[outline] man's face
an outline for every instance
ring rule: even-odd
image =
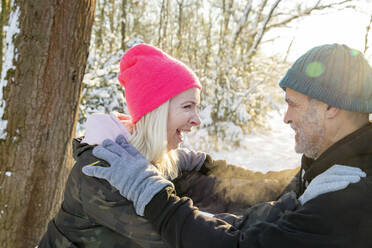
[[[285,99],[288,105],[288,108],[284,118],[284,122],[292,127],[296,133],[295,138],[295,151],[298,153],[303,153],[308,157],[314,159],[318,157],[325,140],[325,121],[323,107],[320,101],[313,99],[310,100],[307,96],[291,89],[287,88],[286,91],[286,95]]]

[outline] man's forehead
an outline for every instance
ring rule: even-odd
[[[307,96],[299,92],[289,88],[286,88],[285,97],[287,99],[294,101],[294,100],[299,101],[301,101],[307,99]]]

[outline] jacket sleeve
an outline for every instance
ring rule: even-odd
[[[189,171],[183,172],[181,177],[174,181],[178,195],[192,198],[195,205],[203,211],[214,213],[229,212],[237,214],[243,214],[246,208],[259,203],[276,200],[282,195],[284,190],[298,170],[298,169],[264,173],[254,171],[230,164],[223,160],[214,160],[208,153],[204,162],[199,171]]]
[[[254,180],[266,180],[264,179],[273,180],[278,180],[283,181],[287,185],[293,178],[299,170],[299,168],[284,170],[276,172],[271,171],[267,173],[263,173],[244,168],[241,166],[230,164],[224,160],[216,160],[212,158],[210,154],[206,154],[204,162],[199,170],[202,174],[209,175],[213,175],[222,178],[233,178],[244,179],[248,178],[250,179],[257,178]]]
[[[167,187],[155,196],[145,209],[145,215],[155,227],[165,241],[172,247],[181,247],[185,248],[206,247],[220,248],[225,247],[234,247],[261,248],[278,247],[278,243],[282,247],[336,247],[331,239],[325,235],[328,227],[322,223],[322,217],[311,210],[311,203],[309,208],[305,207],[293,212],[286,213],[279,218],[272,221],[260,221],[250,225],[246,225],[240,229],[233,226],[224,221],[213,218],[206,217],[198,213],[198,209],[193,206],[191,199],[177,197],[171,187]]]

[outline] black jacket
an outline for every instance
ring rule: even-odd
[[[278,247],[295,248],[318,247],[330,248],[334,247],[341,248],[372,248],[372,124],[369,124],[347,136],[329,148],[315,161],[303,157],[304,179],[309,182],[315,177],[335,164],[340,164],[358,167],[367,173],[367,177],[361,179],[359,183],[349,185],[346,189],[321,195],[305,204],[296,211],[286,213],[280,218],[273,221],[262,221],[244,228],[240,230],[222,221],[202,216],[198,213],[190,200],[186,198],[178,198],[171,187],[166,188],[155,196],[145,209],[145,215],[153,224],[164,240],[174,247],[192,248],[201,247],[205,248],[210,247],[217,248],[222,247],[259,248]]]
[[[106,163],[101,161],[97,164],[97,159],[92,154],[93,146],[80,142],[82,139],[74,139],[73,144],[74,158],[76,162],[68,178],[64,194],[64,200],[58,213],[49,223],[47,231],[39,244],[39,248],[54,247],[58,248],[77,247],[93,247],[97,248],[126,247],[166,247],[160,236],[146,219],[136,215],[131,202],[121,196],[119,192],[106,181],[92,177],[87,176],[82,173],[82,167],[92,163],[98,166],[110,166]],[[278,196],[278,192],[285,186],[284,182],[289,180],[288,176],[293,175],[294,171],[266,174],[257,173],[234,166],[229,165],[224,161],[219,160],[215,161],[208,155],[199,171],[184,172],[175,182],[176,189],[181,194],[192,198],[199,207],[206,211],[215,213],[234,210],[229,206],[245,208],[259,201],[274,199]],[[233,188],[229,187],[235,179],[230,176],[240,174],[239,180],[248,182],[238,187],[234,187],[236,192],[243,186],[251,183],[253,178],[264,181],[276,182],[272,185],[266,183],[262,185],[256,183],[257,187],[273,187],[265,199],[254,194],[245,196],[240,199],[227,192],[234,192]],[[278,181],[282,182],[279,186]],[[266,215],[266,212],[261,212]]]
[[[121,196],[119,192],[106,181],[84,175],[82,172],[82,166],[97,162],[97,158],[92,155],[93,146],[84,143],[80,143],[81,139],[75,139],[73,143],[74,159],[77,161],[72,169],[66,184],[63,203],[58,213],[49,223],[48,228],[39,245],[39,248],[56,247],[54,248],[81,247],[108,248],[109,247],[128,247],[132,248],[147,247],[167,247],[149,223],[143,218],[136,215],[131,202]],[[104,162],[100,161],[97,165],[104,166],[110,166]]]

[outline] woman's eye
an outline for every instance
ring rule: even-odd
[[[186,105],[185,104],[184,109],[190,109],[191,107],[191,105]]]

